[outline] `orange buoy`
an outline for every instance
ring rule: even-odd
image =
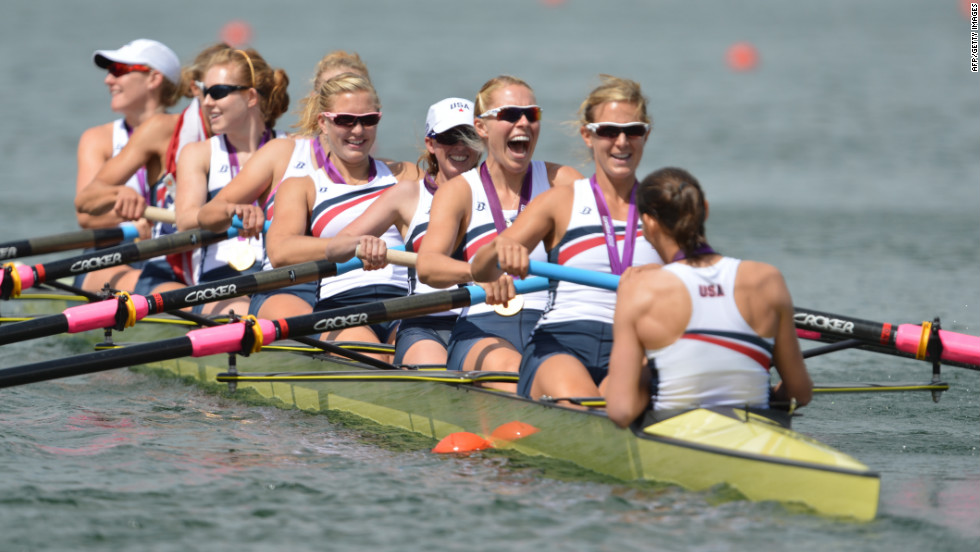
[[[733,70],[741,72],[753,70],[758,65],[759,57],[757,50],[751,43],[745,42],[739,42],[732,45],[728,50],[726,54],[726,60],[729,67]]]
[[[492,448],[492,443],[480,436],[470,432],[457,432],[448,435],[440,441],[432,450],[432,452],[441,454],[452,453],[465,453]]]
[[[500,441],[513,441],[530,435],[539,431],[536,427],[526,423],[515,420],[501,425],[494,430],[491,434],[491,440],[495,442]]]
[[[252,28],[248,23],[242,20],[232,20],[225,24],[221,29],[219,34],[220,40],[235,48],[239,48],[247,46],[251,42],[252,36]]]

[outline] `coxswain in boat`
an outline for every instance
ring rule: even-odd
[[[239,235],[245,237],[257,237],[263,232],[265,221],[273,219],[276,193],[281,183],[286,179],[313,175],[319,168],[313,145],[320,135],[319,127],[314,125],[313,135],[302,134],[273,140],[261,148],[232,180],[198,212],[198,221],[201,227],[214,231],[225,231],[232,223],[232,218],[237,215],[244,225]],[[309,282],[253,294],[249,304],[249,313],[269,320],[310,313],[317,301],[317,282]],[[326,54],[317,64],[310,93],[301,100],[301,114],[308,101],[317,101],[318,91],[323,82],[342,73],[353,73],[369,79],[368,69],[357,53],[338,50]],[[262,266],[262,270],[272,270],[272,265],[265,256]],[[302,121],[297,125],[305,133]]]
[[[101,215],[111,211],[124,220],[139,220],[148,205],[173,209],[178,155],[186,144],[207,139],[210,135],[209,127],[201,112],[199,88],[196,84],[202,76],[201,68],[214,53],[230,48],[226,44],[218,43],[202,50],[192,65],[184,69],[179,78],[180,88],[186,96],[194,98],[180,114],[159,113],[149,118],[134,131],[125,147],[104,165],[87,185],[75,197],[76,211],[93,215]],[[181,288],[187,284],[184,274],[189,272],[188,256],[174,255],[169,259],[163,256],[146,261],[132,291],[142,295]],[[145,167],[147,180],[151,184],[148,198],[124,184],[141,169]],[[175,232],[175,225],[159,222],[153,225],[152,236],[157,237]]]
[[[305,132],[313,136],[319,128],[319,137],[312,143],[319,168],[313,175],[286,179],[276,193],[276,212],[266,236],[267,252],[272,265],[276,267],[323,259],[325,245],[348,224],[362,214],[375,199],[401,179],[414,179],[420,176],[414,165],[403,163],[387,163],[376,160],[370,155],[382,116],[380,99],[368,78],[351,73],[343,73],[323,82],[315,101],[307,101],[302,119]],[[390,265],[384,269],[371,271],[356,270],[320,281],[315,310],[324,310],[405,296],[408,291],[407,272],[404,267]],[[322,338],[393,344],[396,322],[328,331]],[[390,247],[403,246],[403,241],[397,229],[391,226],[382,236]]]
[[[668,263],[662,267],[652,265],[626,270],[619,285],[614,324],[614,341],[605,391],[608,415],[616,424],[626,427],[651,404],[659,412],[713,406],[770,407],[770,399],[783,405],[804,406],[812,397],[812,383],[804,363],[793,322],[793,303],[782,274],[772,265],[722,256],[708,246],[704,228],[709,208],[697,179],[682,169],[664,168],[643,179],[636,196],[645,238]],[[770,390],[770,368],[774,364],[781,381]]]
[[[595,163],[595,172],[592,177],[578,180],[571,186],[555,187],[544,192],[529,204],[525,214],[478,252],[473,261],[473,275],[479,281],[497,281],[502,272],[522,279],[527,276],[531,251],[543,242],[550,262],[586,270],[620,274],[630,266],[662,262],[656,251],[643,238],[636,205],[637,171],[651,127],[651,121],[640,85],[635,81],[603,75],[601,84],[590,93],[579,109],[580,134]],[[537,324],[522,358],[518,393],[526,398],[599,396],[601,383],[606,375],[612,343],[615,292],[560,280],[550,290],[549,306]],[[500,299],[508,299],[506,287],[494,294]]]
[[[163,113],[180,99],[180,63],[178,57],[169,47],[155,40],[137,39],[115,50],[97,50],[93,55],[95,65],[107,71],[104,81],[111,95],[110,109],[123,116],[113,121],[87,129],[78,141],[76,193],[80,192],[95,176],[107,161],[119,153],[125,146],[134,130],[154,115]],[[113,289],[133,289],[142,265],[121,265],[77,276],[75,286],[91,291],[98,291],[106,281]],[[114,227],[127,221],[110,211],[97,216],[82,212],[76,213],[79,225],[85,229]],[[145,167],[141,167],[123,184],[149,199],[150,187]],[[150,223],[143,218],[136,221],[142,238],[150,237]]]
[[[510,76],[498,76],[484,84],[474,101],[475,129],[486,145],[487,159],[482,165],[443,183],[433,200],[432,211],[440,214],[430,220],[428,232],[419,250],[417,269],[421,281],[438,289],[474,281],[469,262],[478,249],[510,225],[531,200],[554,185],[568,185],[583,176],[572,167],[531,160],[540,131],[541,110],[529,85],[521,79]],[[529,335],[545,307],[548,294],[541,292],[515,297],[510,276],[503,276],[501,285],[509,288],[511,300],[495,309],[495,290],[501,286],[485,286],[491,305],[482,304],[463,309],[450,339],[447,369],[468,371],[487,369],[517,372]],[[546,256],[543,246],[537,246],[530,257],[544,261]],[[515,390],[515,384],[487,384],[505,390]]]
[[[391,226],[395,226],[402,236],[407,251],[417,251],[428,229],[433,198],[436,191],[446,181],[474,168],[479,163],[483,145],[474,128],[473,103],[466,99],[450,97],[429,106],[425,126],[424,150],[417,163],[425,174],[422,178],[401,181],[383,194],[360,216],[352,222],[327,244],[326,259],[337,262],[347,261],[357,253],[367,271],[387,266],[387,242],[379,237]],[[457,319],[457,310],[401,320],[397,333],[394,361],[397,365],[445,365],[450,334]],[[418,281],[416,270],[409,268],[410,294],[427,293],[437,290]]]
[[[261,147],[279,135],[274,126],[279,117],[288,110],[289,100],[287,89],[289,81],[284,70],[272,68],[255,49],[226,49],[212,56],[203,70],[202,106],[214,136],[208,140],[187,145],[179,161],[175,205],[177,229],[181,231],[198,228],[198,212],[204,204],[228,183]],[[192,283],[204,283],[255,272],[261,269],[265,254],[262,236],[239,237],[201,248],[194,257]],[[234,312],[244,314],[248,309],[248,297],[237,297],[201,306],[203,314]]]

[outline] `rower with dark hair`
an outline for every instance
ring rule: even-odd
[[[644,178],[637,192],[644,236],[668,263],[662,267],[652,265],[627,270],[620,281],[614,321],[614,340],[605,392],[608,417],[622,427],[634,421],[652,401],[655,410],[665,411],[714,406],[769,407],[770,396],[782,403],[808,404],[812,395],[812,383],[804,363],[793,322],[794,305],[782,275],[773,265],[721,256],[707,244],[704,225],[709,208],[697,179],[683,169],[664,168]],[[770,391],[770,366],[774,365],[782,381]],[[657,381],[655,393],[651,398],[651,380]]]

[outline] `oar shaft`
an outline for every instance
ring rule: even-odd
[[[12,241],[0,244],[0,261],[88,247],[102,247],[137,238],[139,233],[132,224],[125,224],[115,228],[93,229]]]
[[[240,322],[214,327],[193,330],[184,337],[81,355],[71,358],[31,364],[0,371],[0,388],[151,362],[170,360],[184,356],[198,357],[216,354],[237,352],[242,349],[247,323]],[[262,344],[296,335],[306,335],[440,312],[471,305],[486,300],[485,292],[478,285],[411,296],[360,305],[349,306],[276,321],[258,320],[258,331],[262,337]],[[548,279],[533,278],[514,283],[519,293],[547,290]]]

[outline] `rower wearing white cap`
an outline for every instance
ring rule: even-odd
[[[181,114],[158,113],[147,119],[134,131],[125,147],[114,157],[106,162],[90,181],[79,189],[75,199],[76,212],[92,215],[111,213],[123,220],[141,219],[148,204],[172,210],[177,156],[184,145],[210,137],[210,131],[201,115],[199,102],[195,99]],[[162,63],[167,57],[158,50],[141,43],[139,47],[126,47],[114,52],[100,51],[95,53],[97,63],[109,62],[114,59],[136,59],[137,52],[146,55],[146,63],[160,63],[161,73],[179,80],[181,91],[188,96],[201,93],[192,83],[200,79],[200,69],[213,54],[230,47],[220,43],[206,48],[197,56],[193,65],[182,73],[176,58]],[[185,281],[163,257],[147,261],[135,286],[128,290],[143,294],[180,288]],[[144,194],[123,185],[139,171],[145,168],[150,193]],[[158,222],[153,229],[153,237],[174,232],[175,226]]]
[[[137,39],[116,50],[97,50],[93,55],[95,65],[107,71],[104,81],[110,92],[110,109],[122,116],[111,122],[92,127],[85,131],[79,140],[77,158],[76,192],[88,184],[107,161],[121,151],[136,128],[151,117],[176,104],[180,97],[180,67],[178,58],[170,48],[155,40]],[[139,268],[128,265],[121,265],[78,277],[77,285],[89,289],[98,289],[107,281],[115,288],[132,289],[140,272]],[[79,212],[76,217],[81,228],[102,228],[115,226],[125,221],[113,212],[95,216]],[[140,167],[124,184],[143,196],[149,197],[150,184],[145,167]],[[149,237],[149,224],[144,221],[140,224],[142,237]]]
[[[440,184],[473,168],[478,164],[483,146],[474,128],[473,102],[453,96],[430,106],[426,120],[424,144],[425,148],[418,161],[424,173],[424,178],[401,181],[383,194],[362,214],[337,235],[326,247],[326,259],[338,262],[345,261],[354,256],[356,250],[366,269],[379,268],[386,264],[386,242],[379,237],[393,224],[403,236],[406,251],[417,251],[428,228],[433,197]],[[451,311],[402,321],[397,332],[394,363],[410,365],[444,365],[447,360],[448,341],[458,313]],[[437,290],[419,282],[414,269],[409,269],[410,291],[413,295]]]

